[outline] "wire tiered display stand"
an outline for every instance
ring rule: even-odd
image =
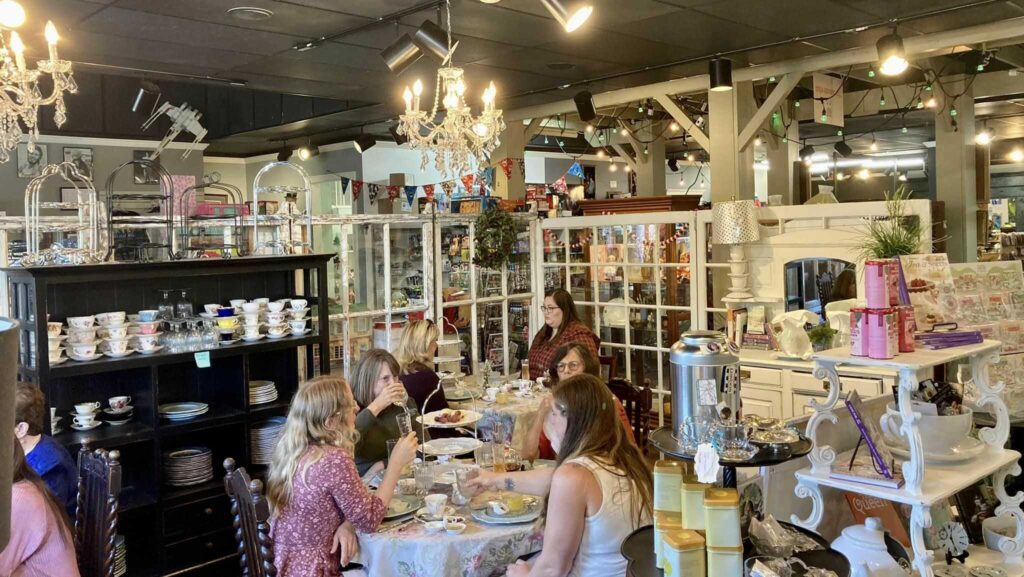
[[[159,163],[149,159],[137,159],[123,163],[112,172],[105,183],[108,240],[109,244],[105,259],[132,260],[143,262],[154,260],[154,255],[161,251],[166,251],[168,259],[175,260],[174,235],[173,181],[170,175]],[[135,193],[115,193],[114,188],[117,176],[127,167],[140,167],[157,175],[160,193],[143,192]],[[132,202],[150,202],[158,212],[137,216],[113,215],[123,201]],[[144,230],[145,240],[133,237],[132,231]],[[163,238],[155,241],[149,237],[149,229],[154,231]],[[150,228],[146,225],[158,225],[158,228]],[[125,233],[119,239],[118,232]]]
[[[90,264],[103,261],[104,252],[101,243],[99,208],[96,191],[91,179],[80,173],[72,162],[63,163],[46,165],[39,176],[30,181],[25,194],[25,224],[26,254],[19,260],[23,266],[37,266],[63,264]],[[44,182],[54,176],[59,176],[72,186],[77,194],[74,202],[56,201],[40,201],[40,191]],[[56,243],[46,249],[41,248],[43,233],[77,233],[77,247],[69,247]],[[40,212],[44,209],[77,210],[77,221],[58,223],[43,223]]]
[[[792,517],[792,522],[815,531],[824,516],[823,487],[865,495],[911,506],[910,530],[914,566],[921,577],[933,577],[934,552],[925,547],[924,531],[932,525],[930,507],[945,500],[989,475],[994,475],[994,490],[1000,504],[996,509],[997,516],[1012,516],[1015,520],[1015,536],[1001,541],[1002,564],[1010,575],[1021,575],[1024,571],[1024,513],[1021,509],[1024,494],[1008,495],[1005,486],[1007,475],[1020,475],[1019,452],[1005,448],[1010,429],[1008,412],[1002,397],[1003,383],[990,384],[989,365],[999,361],[1000,342],[988,340],[980,344],[940,350],[921,350],[886,360],[852,356],[848,348],[828,350],[811,356],[815,363],[814,378],[829,380],[829,395],[823,403],[811,400],[814,411],[807,424],[807,435],[814,445],[808,457],[812,466],[797,471],[795,492],[798,497],[812,499],[812,510],[806,518]],[[910,458],[901,465],[905,486],[895,489],[829,477],[838,454],[833,447],[817,443],[818,429],[824,421],[837,424],[836,406],[840,398],[839,365],[896,369],[899,373],[898,407],[901,418],[900,433],[908,445]],[[968,359],[974,384],[979,394],[975,404],[993,415],[996,423],[994,427],[979,429],[979,438],[988,447],[972,459],[963,462],[926,465],[919,427],[920,414],[912,411],[911,394],[918,390],[918,372],[963,359]],[[968,564],[986,552],[972,546]]]
[[[233,185],[217,182],[204,182],[185,189],[180,198],[178,211],[180,223],[177,246],[179,258],[206,258],[211,253],[219,253],[221,258],[230,258],[234,256],[245,256],[248,252],[248,247],[245,241],[245,230],[243,218],[243,196],[240,190]],[[235,207],[234,214],[193,214],[189,207],[197,192],[205,193],[210,191],[217,191],[226,195],[229,206]],[[219,229],[216,233],[209,233],[210,228]],[[215,241],[209,240],[214,237],[220,239]]]
[[[260,254],[262,250],[268,249],[270,254],[301,254],[312,251],[312,185],[307,173],[301,166],[287,161],[278,161],[266,164],[256,175],[253,185],[253,201],[251,213],[253,224],[253,254]],[[305,204],[304,211],[298,214],[289,213],[273,215],[259,215],[259,199],[261,194],[294,195],[304,194]],[[261,184],[264,177],[275,168],[287,168],[296,172],[302,180],[302,186],[277,185],[265,186]],[[274,224],[277,228],[273,240],[260,242],[258,234],[260,224]],[[293,223],[300,218],[305,224],[305,239],[295,239],[293,233]],[[286,229],[286,234],[282,235],[280,229],[282,224]]]

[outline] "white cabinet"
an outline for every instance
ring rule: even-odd
[[[793,392],[792,395],[793,416],[795,417],[812,414],[814,411],[808,403],[813,399],[820,403],[824,403],[827,397],[823,395],[812,395],[797,393]]]
[[[768,388],[749,386],[745,384],[741,390],[743,413],[745,415],[754,415],[779,419],[785,418],[783,411],[783,396],[782,391]]]

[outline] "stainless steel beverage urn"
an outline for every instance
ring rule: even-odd
[[[672,370],[672,412],[673,430],[677,431],[686,418],[692,416],[716,414],[722,419],[737,418],[740,407],[739,367],[738,349],[728,341],[725,334],[715,331],[691,331],[683,334],[671,348],[670,359]]]

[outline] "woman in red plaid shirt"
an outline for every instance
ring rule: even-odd
[[[545,324],[537,333],[533,339],[528,355],[530,378],[535,379],[548,374],[553,360],[558,349],[570,343],[581,343],[597,358],[600,339],[585,325],[580,321],[571,294],[564,289],[560,288],[550,292],[545,296],[542,309]]]

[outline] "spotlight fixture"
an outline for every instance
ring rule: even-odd
[[[281,162],[287,161],[292,157],[293,151],[285,144],[282,148],[277,155],[277,160]]]
[[[1011,162],[1018,163],[1024,162],[1024,149],[1016,148],[1009,153],[1008,158]]]
[[[393,124],[388,129],[394,140],[396,144],[400,146],[405,144],[408,142],[408,138],[405,135],[398,132],[398,124]]]
[[[710,90],[718,92],[732,90],[732,65],[731,60],[720,58],[716,58],[709,61]]]
[[[678,172],[678,162],[675,158],[672,158],[668,159],[667,164],[668,168],[673,172]]]
[[[160,101],[161,93],[161,88],[153,82],[146,80],[141,80],[141,86],[131,107],[131,112],[137,112],[141,109],[148,115],[152,115]]]
[[[991,132],[986,125],[982,130],[977,133],[975,137],[975,142],[977,145],[986,146],[990,144],[993,138],[992,132]]]
[[[589,2],[585,0],[581,1],[575,0],[541,0],[541,3],[562,26],[566,32],[570,33],[578,29],[586,22],[593,12],[593,5]]]
[[[298,150],[298,155],[301,161],[305,161],[320,155],[320,151],[318,146],[307,143],[308,144],[302,147]]]
[[[575,106],[581,121],[589,123],[597,117],[596,109],[593,100],[593,95],[588,91],[579,91],[574,97]]]
[[[852,156],[853,152],[850,146],[846,143],[844,138],[842,141],[835,143],[834,148],[837,153],[841,156],[845,158]]]
[[[898,75],[904,72],[907,68],[909,64],[905,56],[905,51],[902,38],[894,29],[892,33],[884,36],[877,41],[876,46],[879,62],[879,69],[883,75],[890,76]]]
[[[373,146],[377,143],[376,138],[370,134],[362,134],[354,140],[354,146],[357,152],[361,154]]]
[[[448,37],[447,32],[432,20],[425,20],[417,30],[412,40],[417,47],[424,52],[433,55],[439,62],[445,62],[449,57]],[[452,45],[452,52],[456,47],[457,43]]]
[[[813,155],[815,151],[814,147],[810,145],[806,145],[799,150],[799,154],[800,158],[806,159],[810,159]]]
[[[393,43],[382,51],[381,54],[386,64],[392,73],[399,74],[422,57],[423,53],[408,34],[404,34]]]

